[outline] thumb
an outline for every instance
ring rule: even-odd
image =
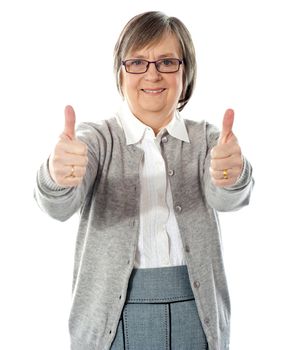
[[[74,140],[76,136],[75,133],[75,125],[76,119],[75,112],[72,106],[69,105],[65,107],[65,112],[64,110],[65,116],[65,125],[63,133],[64,136],[71,140]]]
[[[233,134],[232,127],[233,129],[234,117],[234,111],[231,109],[227,109],[224,115],[223,119],[222,128],[219,139],[218,144],[222,144],[227,143]]]

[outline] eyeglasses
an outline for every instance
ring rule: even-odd
[[[180,67],[180,66],[183,62],[184,61],[179,59],[173,58],[165,58],[155,61],[150,61],[142,59],[131,59],[123,61],[122,60],[122,65],[126,66],[125,67],[126,72],[133,74],[141,74],[147,72],[150,63],[154,63],[156,68],[158,72],[165,73],[173,73],[178,71]]]

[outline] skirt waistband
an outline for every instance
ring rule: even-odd
[[[194,297],[190,283],[187,267],[185,264],[181,266],[177,266],[157,268],[133,269],[129,282],[126,303],[163,303],[190,300],[194,299]]]

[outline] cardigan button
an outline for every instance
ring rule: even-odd
[[[194,281],[194,283],[193,284],[195,288],[199,288],[200,286],[200,282],[198,281]]]
[[[169,170],[168,173],[169,176],[173,176],[174,174],[174,170]]]
[[[135,152],[136,150],[134,145],[128,145],[128,149],[132,152]]]
[[[208,327],[210,324],[210,319],[209,318],[205,318],[204,321],[204,322]]]
[[[164,143],[168,142],[168,138],[165,136],[163,136],[161,140],[162,140],[163,144]]]
[[[175,208],[178,213],[180,213],[182,211],[182,207],[178,205],[175,207]]]

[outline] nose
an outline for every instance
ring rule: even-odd
[[[157,69],[155,63],[149,63],[148,69],[146,73],[145,74],[145,78],[148,80],[152,81],[159,80],[161,79],[161,75],[159,71]]]

